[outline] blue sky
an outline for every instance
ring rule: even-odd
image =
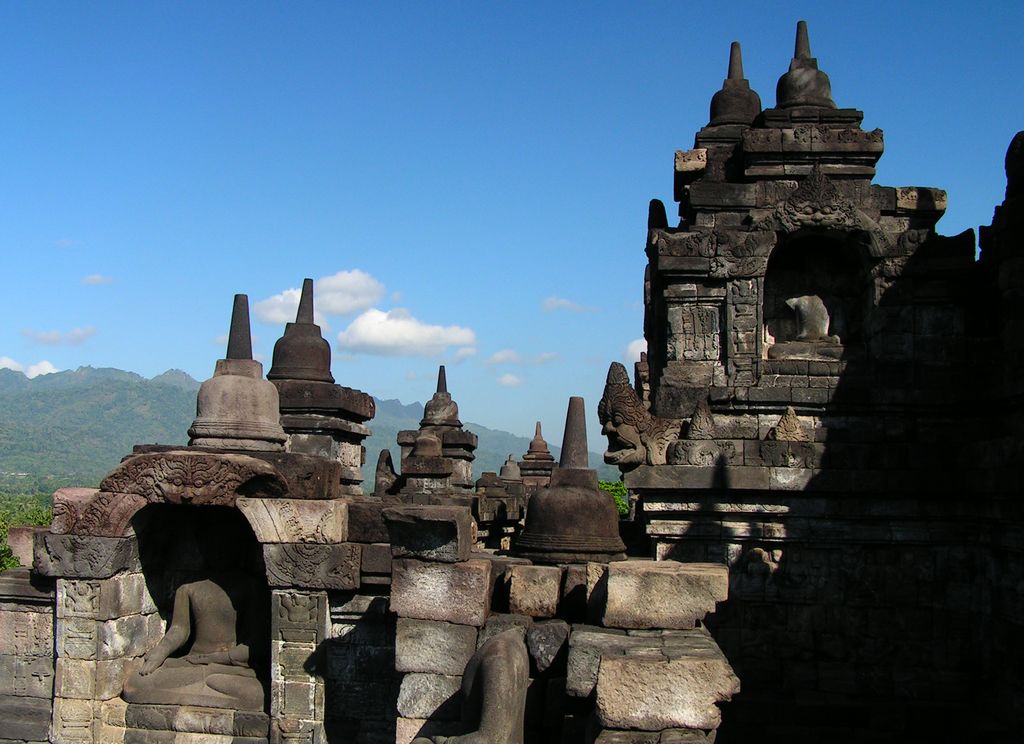
[[[7,289],[0,297],[0,364],[33,371],[83,365],[120,367],[151,376],[174,366],[204,380],[221,354],[233,293],[246,292],[254,304],[255,351],[268,362],[292,290],[307,276],[320,280],[320,302],[339,383],[407,402],[429,398],[441,361],[464,419],[529,436],[538,417],[551,441],[559,441],[567,397],[585,395],[594,450],[597,405],[608,365],[642,334],[641,291],[648,198],[671,200],[673,151],[691,147],[725,74],[730,41],[741,40],[747,77],[767,108],[792,54],[795,22],[808,19],[812,48],[840,106],[864,109],[864,127],[884,129],[886,146],[875,183],[946,187],[951,207],[938,226],[947,235],[988,222],[1005,186],[1001,163],[1009,140],[1024,125],[1019,37],[1024,3],[993,3],[621,3],[207,3],[5,3],[0,6],[0,153],[0,239]]]

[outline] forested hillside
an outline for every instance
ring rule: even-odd
[[[82,367],[76,370],[43,375],[30,380],[21,373],[0,368],[0,493],[48,493],[63,485],[94,486],[136,443],[187,444],[187,430],[195,414],[195,396],[199,383],[180,370],[172,370],[148,380],[134,373],[114,369]],[[404,404],[396,400],[377,401],[377,415],[368,423],[373,433],[366,443],[367,463],[363,473],[372,488],[373,471],[380,449],[388,447],[397,461],[396,434],[403,429],[417,429],[424,408],[421,403]],[[519,458],[528,450],[529,438],[467,422],[465,427],[479,436],[474,472],[497,471],[510,453]],[[617,474],[601,465],[601,478],[617,480]],[[592,454],[592,465],[600,465],[599,456]],[[558,448],[552,445],[552,453],[558,457]]]

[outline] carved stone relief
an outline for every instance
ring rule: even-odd
[[[657,465],[666,463],[668,445],[678,439],[682,421],[658,418],[647,411],[631,384],[624,366],[616,361],[610,365],[604,393],[598,408],[599,419],[603,427],[602,432],[608,439],[608,448],[604,454],[605,462],[616,466],[625,471],[643,464]]]

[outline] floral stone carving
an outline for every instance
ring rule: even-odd
[[[137,495],[152,503],[234,505],[236,498],[241,495],[280,496],[288,490],[282,477],[272,465],[251,456],[181,451],[169,451],[136,455],[124,461],[102,481],[100,490],[113,493]]]

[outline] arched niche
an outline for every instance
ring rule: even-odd
[[[195,602],[190,609],[191,636],[186,644],[172,654],[175,658],[188,655],[202,624],[233,623],[236,640],[249,646],[249,663],[263,687],[265,698],[269,683],[270,637],[270,591],[267,580],[262,547],[249,523],[241,511],[231,506],[153,503],[140,508],[131,519],[132,529],[137,540],[142,573],[153,604],[166,623],[170,623],[174,610],[176,593],[181,586],[214,582],[230,595],[233,612],[203,616],[204,608]]]
[[[823,230],[804,229],[790,234],[780,234],[766,266],[763,295],[764,347],[768,358],[805,358],[838,359],[863,346],[865,321],[869,299],[864,241],[854,232],[849,233]],[[823,326],[815,322],[820,315],[818,300],[828,316]]]

